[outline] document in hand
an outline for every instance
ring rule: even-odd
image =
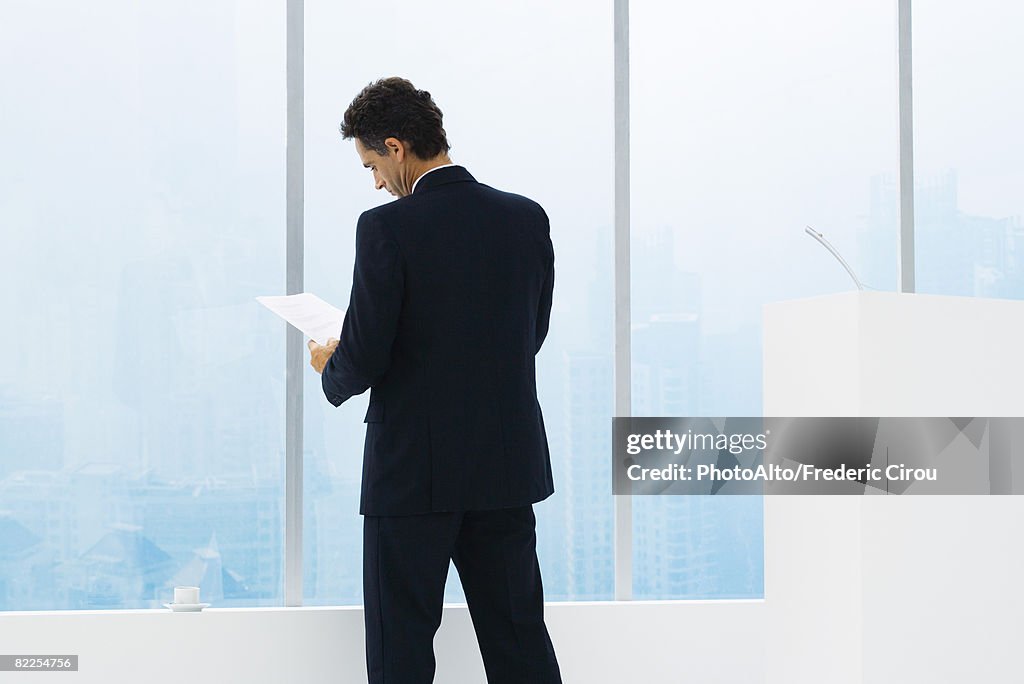
[[[327,303],[312,293],[303,293],[286,296],[257,296],[256,300],[320,345],[325,345],[328,338],[339,339],[345,312]]]

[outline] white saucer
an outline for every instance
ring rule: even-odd
[[[191,604],[164,603],[165,607],[169,608],[174,612],[199,612],[212,604],[207,603]]]

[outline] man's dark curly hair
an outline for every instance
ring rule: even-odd
[[[421,159],[430,159],[443,152],[447,153],[450,149],[442,123],[442,113],[432,98],[429,92],[417,89],[409,80],[398,77],[382,78],[366,86],[353,100],[345,112],[340,131],[344,139],[357,138],[365,146],[381,154],[388,154],[384,141],[387,137],[394,137],[408,144],[411,152]]]

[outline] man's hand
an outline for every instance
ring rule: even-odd
[[[322,374],[324,367],[339,343],[339,339],[329,338],[326,345],[319,345],[313,340],[309,340],[307,345],[311,353],[310,364],[316,372]]]

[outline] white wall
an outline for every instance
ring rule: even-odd
[[[56,677],[59,682],[178,684],[266,683],[343,684],[366,681],[363,648],[362,610],[358,608],[209,609],[200,614],[173,614],[164,610],[30,613],[0,613],[0,653],[80,655],[79,673],[32,674],[32,681]],[[558,603],[547,605],[547,620],[566,684],[591,684],[603,682],[732,684],[764,682],[765,604],[761,601],[710,602]],[[466,606],[447,606],[435,643],[438,665],[435,681],[445,684],[480,684],[486,680]],[[25,674],[0,673],[0,682],[24,680]]]

